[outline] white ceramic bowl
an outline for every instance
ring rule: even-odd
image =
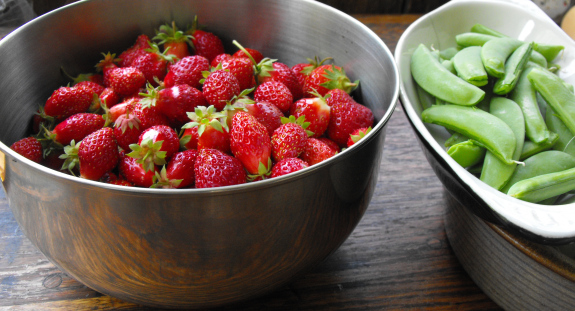
[[[456,34],[468,31],[476,23],[480,23],[510,36],[526,41],[564,45],[566,50],[554,61],[562,66],[558,75],[569,83],[575,84],[575,42],[570,38],[540,9],[529,0],[453,0],[415,21],[402,35],[397,45],[394,56],[400,72],[400,96],[402,104],[421,145],[431,165],[446,188],[462,203],[483,219],[511,230],[531,240],[547,244],[558,244],[575,240],[575,205],[571,204],[549,206],[529,203],[508,196],[488,186],[456,163],[447,153],[443,146],[450,134],[441,127],[422,123],[421,118],[421,107],[410,71],[410,59],[413,51],[421,43],[441,50],[456,45],[454,38]]]

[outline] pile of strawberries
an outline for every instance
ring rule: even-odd
[[[178,29],[175,23],[160,26],[152,39],[142,33],[133,45],[118,55],[106,53],[94,72],[74,77],[71,86],[63,86],[55,90],[33,118],[33,135],[17,141],[10,147],[27,158],[55,169],[88,179],[126,186],[176,188],[201,188],[231,185],[271,178],[294,172],[327,159],[353,144],[371,130],[375,118],[370,109],[356,102],[349,94],[357,87],[358,81],[351,81],[341,67],[317,59],[290,67],[274,59],[266,58],[257,50],[243,47],[234,41],[239,50],[232,54],[226,53],[220,38],[214,34],[197,28],[197,17],[192,27],[185,31]]]

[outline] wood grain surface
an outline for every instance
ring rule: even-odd
[[[323,262],[285,288],[259,298],[216,310],[385,310],[398,309],[437,310],[496,310],[500,309],[471,279],[457,260],[446,237],[443,219],[447,203],[442,186],[424,157],[400,104],[388,124],[385,147],[376,191],[364,217],[346,242]],[[50,263],[25,237],[14,219],[3,191],[0,188],[0,310],[157,310],[125,302],[96,292],[76,281]],[[416,15],[355,15],[358,19],[376,32],[392,51],[405,28],[419,16]]]

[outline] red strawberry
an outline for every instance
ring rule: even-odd
[[[148,85],[146,94],[142,94],[143,98],[139,101],[142,105],[148,108],[154,107],[165,116],[169,120],[173,127],[179,127],[188,121],[187,112],[194,111],[195,107],[200,106],[205,106],[206,102],[202,92],[186,84],[181,84],[172,87],[164,88],[154,88],[150,85]]]
[[[165,54],[160,51],[156,43],[152,43],[150,48],[145,50],[145,53],[141,54],[135,58],[132,62],[130,67],[133,67],[139,70],[143,73],[145,77],[147,82],[155,86],[158,85],[158,81],[164,80],[164,78],[167,72],[168,64],[174,61],[174,56]]]
[[[320,66],[326,61],[332,59],[331,57],[326,58],[320,61],[318,57],[317,56],[313,59],[308,58],[309,63],[299,63],[291,67],[291,69],[294,74],[297,78],[300,83],[301,86],[303,87],[305,80],[314,69]]]
[[[83,87],[90,89],[99,96],[104,90],[105,88],[103,85],[92,81],[81,81],[75,84],[74,83],[74,87]]]
[[[255,87],[255,80],[254,71],[252,63],[249,59],[245,58],[232,58],[221,63],[221,68],[228,71],[234,75],[237,79],[241,90],[249,89]]]
[[[32,161],[39,163],[43,160],[43,148],[41,143],[36,138],[32,137],[27,137],[17,141],[10,146],[10,148],[19,154]]]
[[[107,183],[117,185],[121,186],[132,187],[135,185],[133,183],[123,178],[118,178]]]
[[[212,59],[211,64],[210,62],[211,67],[215,68],[221,63],[226,60],[228,60],[232,58],[231,54],[223,53],[218,55]]]
[[[349,137],[347,141],[347,147],[351,147],[354,144],[361,139],[371,131],[371,127],[367,127],[369,128],[359,128],[352,132]]]
[[[335,152],[337,153],[340,152],[340,147],[337,143],[330,139],[326,137],[319,137],[317,139],[323,142]]]
[[[181,135],[180,140],[180,149],[198,149],[198,127],[193,127],[191,128],[185,128]]]
[[[239,159],[250,175],[266,175],[271,169],[271,140],[266,128],[251,115],[242,111],[238,111],[234,116],[232,122],[232,127],[230,133],[230,138],[231,150],[235,157]]]
[[[297,158],[303,151],[305,142],[308,138],[308,133],[305,128],[310,124],[304,121],[306,117],[301,117],[296,120],[293,115],[288,118],[283,118],[282,121],[284,124],[275,130],[271,138],[272,148],[272,157],[277,162],[286,158]]]
[[[348,94],[358,86],[359,81],[352,82],[346,74],[343,68],[332,64],[330,65],[322,65],[313,70],[306,79],[303,88],[304,96],[313,96],[314,90],[322,96],[324,96],[329,90],[337,88],[344,90]]]
[[[118,148],[112,128],[102,128],[88,135],[82,140],[78,149],[78,155],[80,171],[80,177],[93,180],[98,180],[106,173],[115,168],[119,160]]]
[[[343,90],[339,89],[332,89],[327,92],[325,96],[326,100],[326,102],[330,107],[334,105],[335,103],[344,102],[355,102],[355,100],[347,93]]]
[[[199,89],[201,86],[200,80],[204,78],[202,72],[210,70],[210,63],[207,58],[199,55],[192,56],[188,56],[181,59],[169,67],[169,71],[164,78],[164,87],[172,87],[179,84],[186,84]]]
[[[53,117],[57,120],[62,120],[74,114],[79,113],[86,112],[91,105],[94,99],[94,93],[91,88],[81,87],[60,87],[52,93],[46,102],[44,108],[44,113],[49,116]]]
[[[267,102],[255,102],[251,104],[244,105],[247,112],[256,118],[258,122],[259,122],[266,127],[269,136],[271,137],[276,129],[282,125],[282,121],[281,120],[284,115],[280,109],[276,106]]]
[[[158,44],[162,44],[166,55],[172,55],[179,59],[183,58],[190,55],[188,44],[191,43],[191,36],[187,35],[176,27],[175,22],[172,22],[172,25],[166,24],[159,27],[159,30],[156,35],[153,39],[159,41]]]
[[[145,187],[147,188],[152,186],[154,182],[154,177],[156,172],[159,170],[154,166],[152,170],[145,171],[140,163],[137,163],[137,159],[128,156],[124,156],[120,161],[118,167],[120,174],[129,182],[136,186],[141,187]]]
[[[150,40],[148,36],[144,34],[138,36],[134,45],[122,52],[119,56],[119,60],[118,65],[121,67],[126,67],[131,66],[132,61],[137,57],[142,54],[144,54],[146,49],[150,48]]]
[[[109,70],[107,77],[108,86],[114,89],[115,92],[122,97],[130,96],[138,93],[140,89],[144,86],[146,82],[146,78],[143,73],[139,69],[132,67],[120,67]]]
[[[233,54],[232,57],[237,58],[249,58],[250,55],[256,63],[258,63],[262,61],[264,57],[263,57],[262,53],[257,50],[249,48],[242,48],[244,49],[240,49]],[[248,55],[247,53],[249,53],[249,57]]]
[[[287,87],[283,83],[275,81],[266,81],[257,87],[254,93],[254,100],[259,102],[263,101],[268,102],[276,106],[284,113],[288,113],[293,101],[293,97],[291,93]]]
[[[142,131],[137,144],[130,145],[132,151],[126,155],[138,159],[138,163],[140,163],[146,171],[153,170],[155,165],[164,165],[179,149],[179,138],[175,130],[168,126],[164,125],[156,125]]]
[[[192,45],[195,51],[195,54],[203,56],[207,58],[209,62],[218,55],[224,53],[224,47],[222,42],[220,38],[213,33],[202,30],[199,29],[198,21],[196,15],[193,25],[191,29],[186,32],[193,37],[192,41]]]
[[[68,145],[73,140],[80,141],[90,134],[103,127],[105,123],[105,121],[102,115],[90,113],[78,113],[69,117],[60,123],[51,131],[47,131],[47,137],[62,145]]]
[[[62,150],[55,150],[46,155],[41,163],[45,166],[51,168],[51,169],[63,172],[68,172],[65,167],[63,168],[64,162],[65,164],[65,159],[63,159],[64,155],[64,151]]]
[[[224,70],[216,70],[208,75],[205,79],[202,90],[205,98],[209,105],[213,105],[218,111],[223,109],[232,98],[240,94],[240,87],[237,78],[229,72]]]
[[[100,60],[98,64],[96,66],[97,70],[102,71],[103,83],[103,84],[106,88],[109,84],[108,79],[108,73],[113,69],[118,67],[118,63],[122,61],[119,58],[115,58],[115,54],[110,53],[108,52],[107,54],[101,53],[104,55],[104,59]]]
[[[290,114],[298,118],[305,115],[305,121],[310,123],[307,129],[315,134],[311,136],[315,138],[322,136],[328,127],[330,120],[330,108],[323,97],[316,97],[312,98],[303,98],[293,103],[290,109]]]
[[[226,114],[222,112],[216,112],[214,106],[205,107],[205,106],[195,108],[194,112],[188,113],[189,118],[192,122],[186,124],[181,128],[186,129],[197,128],[197,149],[199,150],[208,148],[211,149],[216,149],[226,153],[230,153],[230,137],[225,120]]]
[[[258,75],[258,83],[261,84],[267,81],[271,80],[283,83],[290,91],[292,95],[294,100],[302,99],[303,94],[302,87],[299,82],[298,79],[294,74],[290,68],[286,65],[277,61],[268,59],[264,59],[258,64],[259,68]]]
[[[337,153],[326,144],[319,140],[315,138],[308,138],[305,142],[304,150],[300,156],[300,158],[309,164],[310,166],[321,162],[328,159]]]
[[[215,149],[203,149],[199,151],[194,168],[195,176],[195,184],[196,188],[208,188],[232,185],[246,183],[247,177],[241,162],[236,158]]]
[[[282,176],[294,172],[298,171],[309,166],[306,162],[299,158],[285,158],[275,164],[272,169],[271,174],[271,178]]]
[[[138,142],[139,136],[143,130],[137,117],[136,118],[134,114],[131,110],[120,116],[115,120],[114,127],[114,133],[116,137],[117,142],[120,148],[124,150],[130,150],[130,145]]]
[[[327,131],[327,136],[334,141],[341,147],[345,147],[350,134],[358,128],[366,128],[373,125],[374,117],[372,111],[368,108],[356,102],[342,102],[334,104],[331,108],[331,117]]]
[[[105,104],[107,108],[110,108],[118,104],[121,98],[120,97],[113,89],[108,87],[103,90],[99,96],[100,102]]]
[[[176,153],[166,166],[162,169],[160,173],[156,173],[156,183],[151,187],[172,188],[186,188],[194,185],[195,180],[195,176],[194,172],[195,164],[198,154],[198,150],[187,150]]]

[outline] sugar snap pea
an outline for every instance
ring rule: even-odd
[[[553,149],[562,151],[571,155],[575,157],[575,137],[571,132],[552,110],[550,107],[545,119],[547,125],[549,129],[557,134],[559,138],[555,145],[554,144]]]
[[[541,95],[550,107],[556,112],[558,117],[562,120],[570,131],[575,135],[575,94],[568,89],[561,78],[545,69],[539,67],[535,67],[528,73],[527,77],[534,87]]]
[[[519,76],[524,69],[531,54],[533,47],[533,43],[524,43],[516,49],[509,57],[505,62],[505,72],[503,77],[497,80],[494,86],[494,93],[500,95],[504,95],[510,92],[515,86],[517,82]]]
[[[484,97],[485,92],[479,88],[467,82],[453,74],[442,65],[431,54],[429,49],[421,43],[414,52],[411,58],[411,72],[414,79],[422,88],[434,96],[450,103],[461,105],[474,105]]]
[[[481,162],[485,156],[486,149],[477,145],[471,140],[466,140],[466,141],[455,144],[451,146],[447,149],[447,153],[460,165],[463,167],[468,167],[472,166]]]
[[[555,145],[559,138],[557,134],[553,132],[549,132],[549,139],[540,143],[535,143],[529,140],[525,140],[520,158],[520,162],[527,158],[537,153],[551,149]]]
[[[444,49],[439,52],[440,57],[445,60],[451,60],[456,53],[459,52],[459,49],[455,47],[451,47]]]
[[[462,47],[477,46],[482,46],[487,42],[493,39],[498,38],[496,37],[491,35],[478,33],[468,32],[464,32],[466,33],[462,33],[455,36],[455,40],[458,45]]]
[[[509,195],[522,200],[535,203],[575,190],[575,168],[565,170],[561,171],[537,176],[520,181],[512,185],[508,192]]]
[[[453,65],[459,77],[472,84],[478,86],[485,86],[488,82],[488,76],[481,59],[481,47],[477,46],[471,46],[463,49],[453,56]]]
[[[445,141],[444,146],[447,148],[449,148],[454,145],[469,140],[469,138],[459,133],[455,132]]]
[[[564,152],[553,150],[548,150],[536,154],[524,160],[524,165],[518,165],[509,181],[501,190],[502,192],[507,193],[511,186],[519,181],[537,176],[569,169],[575,167],[575,157]]]
[[[472,26],[470,31],[476,33],[485,34],[497,37],[505,37],[507,36],[501,33],[482,24],[478,23],[477,23]]]
[[[421,105],[422,109],[425,109],[435,104],[435,97],[427,92],[416,83],[415,84],[415,88]]]
[[[525,123],[521,109],[514,101],[504,97],[495,97],[491,100],[490,109],[490,113],[502,120],[512,129],[516,143],[512,158],[514,160],[518,160],[521,154],[525,137]],[[508,181],[515,171],[516,163],[509,164],[501,161],[492,152],[487,152],[485,157],[480,179],[481,180],[497,190],[501,189]]]
[[[525,125],[526,137],[530,140],[536,143],[541,143],[549,138],[549,131],[538,105],[537,100],[537,94],[535,89],[527,78],[527,74],[531,71],[533,67],[527,67],[520,75],[516,85],[510,94],[509,98],[517,103],[521,109],[525,120]]]
[[[540,53],[534,50],[533,50],[530,56],[529,61],[530,61],[536,64],[545,68],[548,68],[548,63],[545,57]]]
[[[496,38],[486,42],[482,47],[481,52],[481,58],[488,74],[497,78],[503,78],[505,74],[505,63],[507,59],[517,48],[523,44],[523,42],[519,40],[510,38]]]
[[[503,121],[497,117],[485,111],[473,107],[456,105],[435,105],[423,111],[421,117],[423,122],[437,124],[454,131],[462,134],[474,140],[474,142],[490,151],[505,163],[511,164],[515,162],[512,157],[516,146],[516,141],[513,130]]]

